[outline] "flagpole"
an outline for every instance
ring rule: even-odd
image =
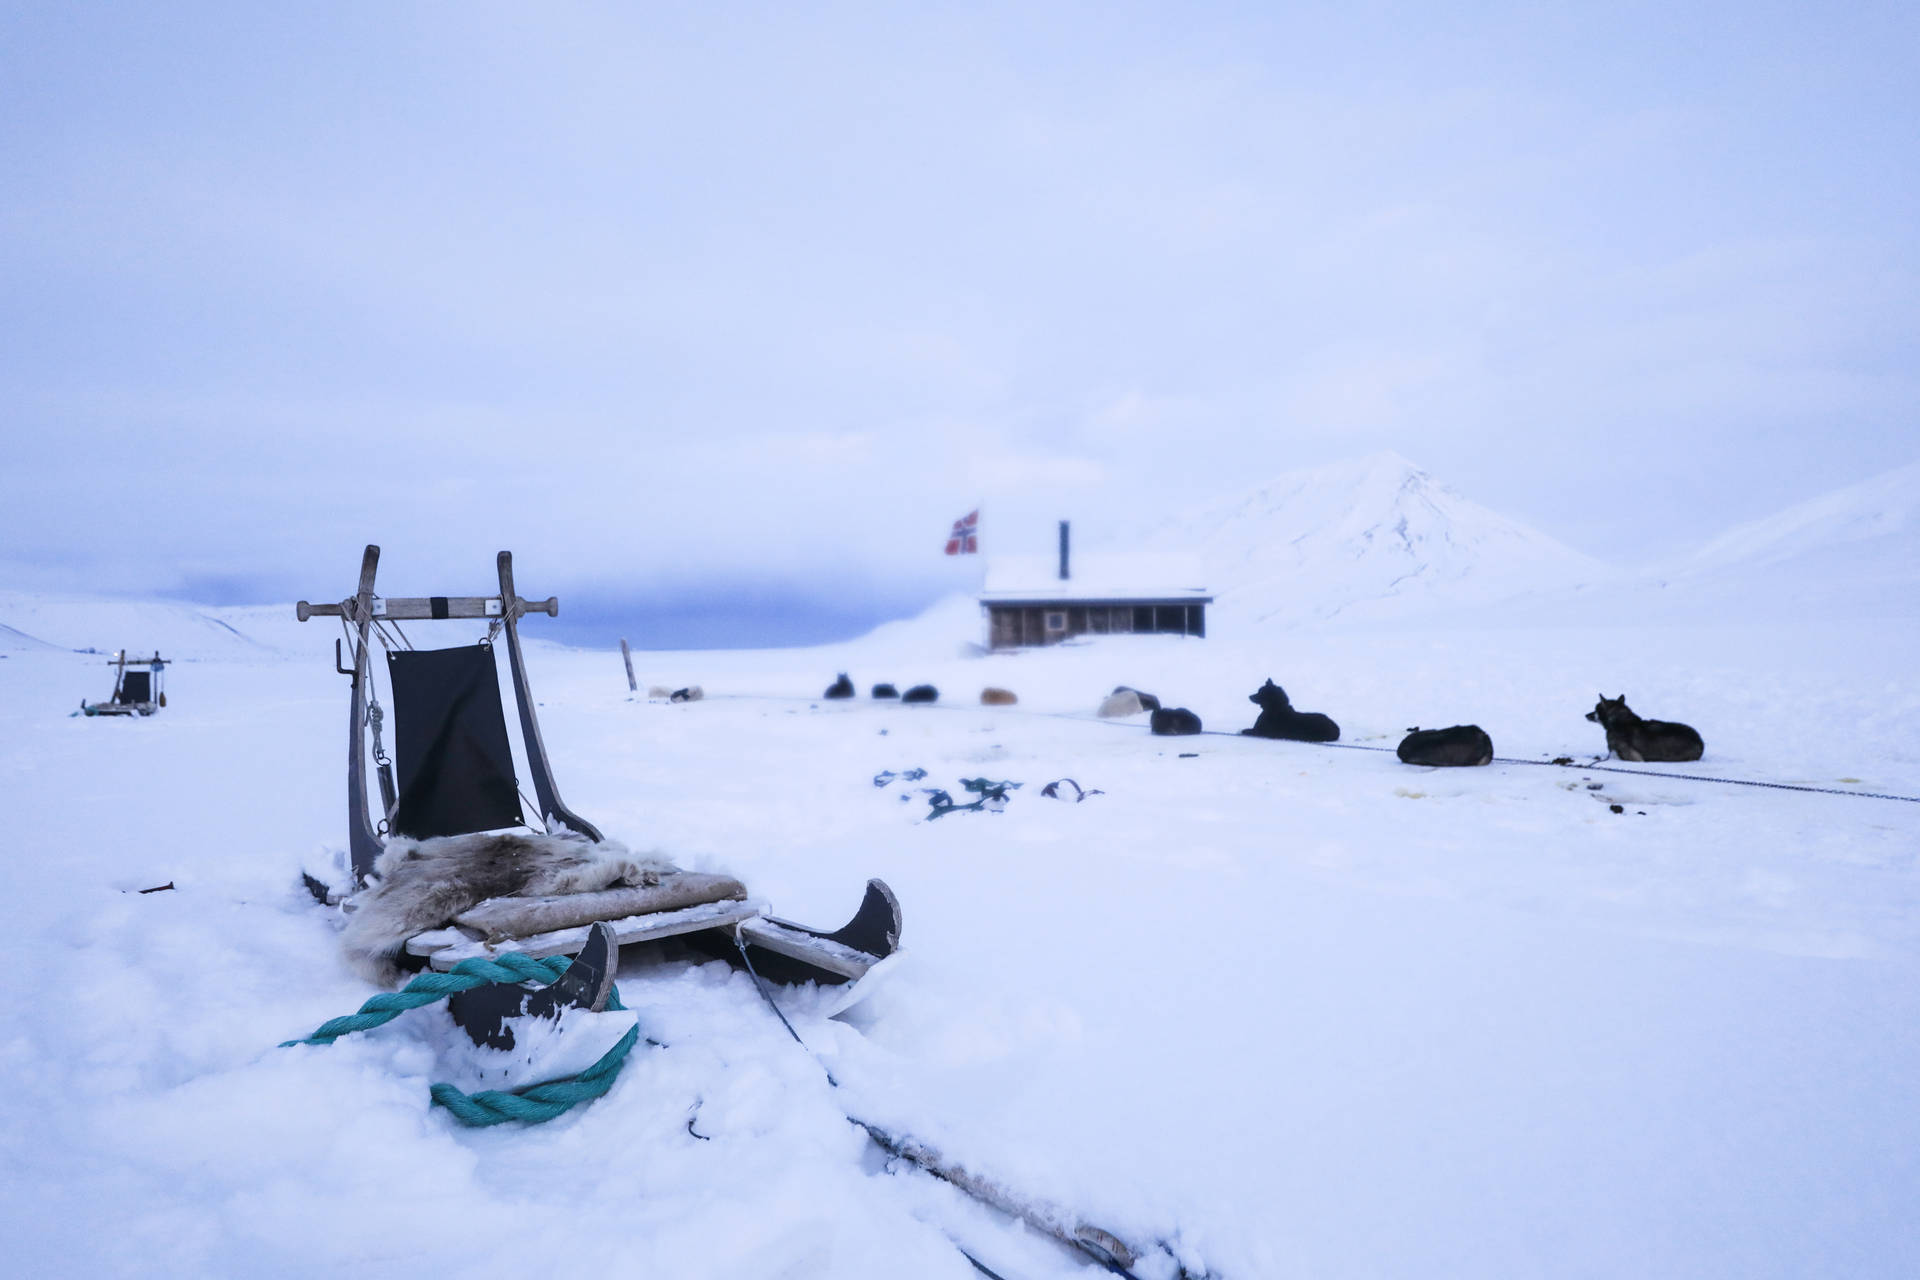
[[[982,603],[980,611],[981,647],[989,653],[992,648],[992,631],[989,612]],[[976,601],[981,601],[985,593],[986,575],[986,557],[984,551],[976,549],[978,560],[976,579],[977,585],[974,593]],[[975,524],[975,542],[978,549],[980,531],[984,524],[985,506],[983,502],[977,502],[974,508],[977,514]]]
[[[978,574],[978,586],[976,590],[976,595],[985,591],[986,573],[985,569],[986,557],[984,550],[980,550],[975,553],[979,555]],[[976,502],[975,510],[979,513],[976,523],[976,544],[980,538],[980,530],[984,527],[985,519],[985,504]]]

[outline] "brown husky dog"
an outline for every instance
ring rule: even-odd
[[[1599,703],[1585,718],[1603,725],[1609,752],[1622,760],[1632,762],[1679,762],[1700,760],[1704,749],[1703,740],[1696,730],[1682,723],[1643,719],[1628,708],[1623,696],[1610,700],[1599,694]]]

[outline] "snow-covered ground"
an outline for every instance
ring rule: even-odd
[[[904,903],[906,961],[848,1018],[829,1021],[817,993],[787,991],[786,1010],[840,1085],[790,1039],[742,975],[662,946],[629,951],[621,991],[649,1036],[606,1098],[541,1128],[465,1131],[427,1104],[434,1038],[407,1022],[327,1048],[277,1049],[370,994],[338,959],[333,917],[298,887],[298,868],[344,843],[345,694],[327,624],[296,624],[290,606],[227,608],[0,593],[0,785],[10,818],[0,868],[20,981],[0,1045],[0,1219],[16,1274],[410,1276],[574,1271],[697,1276],[974,1276],[963,1247],[1008,1278],[1088,1274],[1086,1264],[920,1174],[885,1169],[847,1113],[929,1140],[971,1169],[1224,1277],[1919,1275],[1920,804],[1827,792],[1920,794],[1920,472],[1911,467],[1741,528],[1687,557],[1633,572],[1586,559],[1386,456],[1287,478],[1168,528],[1215,576],[1209,639],[1113,636],[1041,652],[981,657],[979,607],[961,598],[852,642],[808,650],[635,654],[641,686],[702,684],[709,697],[683,706],[629,698],[617,652],[529,645],[544,731],[566,801],[619,840],[741,877],[784,916],[833,925],[881,875]],[[1605,749],[1584,714],[1602,692],[1702,730],[1706,758],[1676,769],[1525,764]],[[112,688],[105,654],[119,646],[167,655],[169,707],[151,719],[72,716]],[[1343,726],[1340,747],[1248,740],[1249,694],[1268,676]],[[1413,770],[1386,752],[1407,728],[1474,721],[1507,760],[1478,770]],[[1219,734],[1169,740],[1090,712],[1122,682],[1195,710]],[[966,776],[1022,782],[1006,811],[926,819],[926,794],[875,775],[914,768],[957,796]],[[858,685],[937,683],[937,707],[817,698],[839,670]],[[1101,792],[1076,805],[1038,794],[1062,776]],[[1657,776],[1665,771],[1824,789],[1786,790]],[[438,623],[419,642],[464,643],[473,626]],[[1017,707],[980,707],[984,685],[1016,690]]]
[[[331,672],[330,632],[258,615],[258,643],[214,648],[168,671],[169,707],[150,720],[69,717],[111,682],[101,658],[14,642],[0,662],[7,837],[0,872],[17,957],[0,1116],[8,1269],[17,1275],[399,1275],[974,1276],[953,1238],[1010,1278],[1093,1273],[920,1175],[878,1167],[844,1110],[901,1126],[997,1179],[1137,1238],[1164,1237],[1223,1277],[1919,1275],[1920,804],[1512,764],[1456,772],[1409,769],[1387,754],[1217,736],[1168,740],[1088,713],[1119,682],[1147,689],[1229,731],[1252,723],[1247,696],[1268,675],[1342,724],[1344,743],[1390,747],[1407,726],[1478,721],[1514,759],[1597,753],[1596,692],[1701,728],[1708,755],[1682,772],[1920,795],[1920,694],[1912,629],[1873,620],[1547,627],[1512,622],[1273,631],[1222,612],[1208,641],[1122,636],[1023,656],[965,657],[978,611],[963,601],[846,645],[804,651],[635,654],[641,685],[702,683],[707,700],[677,706],[629,699],[617,652],[530,648],[545,733],[566,801],[618,839],[741,876],[784,915],[825,925],[845,918],[869,874],[887,878],[903,900],[908,963],[847,1022],[788,996],[797,1027],[843,1082],[836,1092],[736,972],[643,949],[622,969],[621,992],[650,1036],[605,1099],[537,1129],[461,1130],[427,1101],[434,1065],[404,1026],[322,1048],[275,1048],[370,994],[339,962],[330,918],[296,883],[302,859],[343,842],[345,681]],[[1022,781],[1006,811],[924,820],[926,800],[871,779],[913,766],[949,790],[969,775]],[[937,683],[937,707],[817,700],[839,669],[857,682]],[[1041,798],[1040,785],[1067,775],[1104,793],[1077,805]],[[92,643],[146,645],[125,618]],[[987,684],[1017,691],[1012,709],[976,705]]]

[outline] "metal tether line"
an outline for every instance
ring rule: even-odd
[[[1537,767],[1553,767],[1614,773],[1630,777],[1672,779],[1798,792],[1914,803],[1920,803],[1920,796],[1856,790],[1744,778],[1687,774],[1660,770],[1634,769],[1600,763],[1560,763],[1556,761],[1495,756],[1491,762]],[[995,707],[996,714],[1059,719],[1123,729],[1139,729],[1137,724],[1088,716],[1081,713],[1034,711]],[[1395,748],[1336,742],[1314,743],[1296,740],[1257,738],[1263,742],[1290,742],[1303,746],[1395,754]],[[821,699],[795,696],[708,694],[710,700],[773,700],[817,703]],[[964,712],[981,710],[973,706],[936,704],[916,708],[916,714],[928,711]],[[1252,736],[1234,731],[1202,730],[1200,734],[1179,736],[1216,736],[1244,740]]]

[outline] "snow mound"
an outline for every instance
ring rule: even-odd
[[[1191,550],[1203,559],[1218,595],[1220,613],[1244,624],[1298,625],[1315,621],[1396,618],[1436,608],[1482,603],[1609,579],[1612,569],[1540,532],[1470,501],[1398,454],[1384,453],[1282,475],[1239,497],[1213,505],[1162,528],[1152,540],[1155,546]]]
[[[846,643],[847,651],[867,661],[937,658],[944,659],[978,653],[984,636],[981,607],[974,595],[955,593],[939,600],[915,617],[884,623],[864,636]]]

